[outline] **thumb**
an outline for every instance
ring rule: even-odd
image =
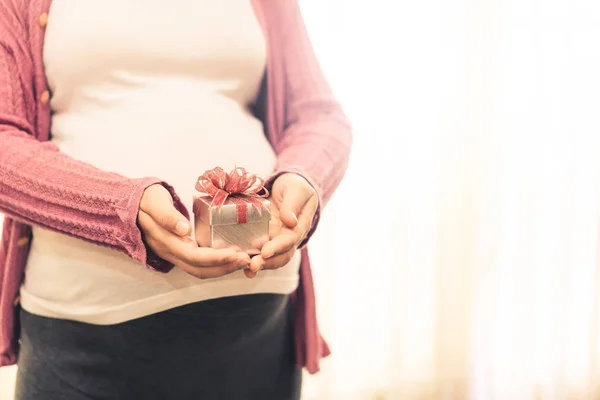
[[[142,200],[141,207],[144,212],[151,216],[154,221],[163,228],[179,236],[185,236],[189,235],[191,228],[190,223],[185,216],[178,211],[173,204],[173,200],[168,190],[161,185],[154,185],[145,190]]]
[[[309,198],[304,191],[292,186],[293,187],[288,187],[283,196],[279,211],[279,219],[289,228],[295,228],[298,223],[298,215],[300,215]]]

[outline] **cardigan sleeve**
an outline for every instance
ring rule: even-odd
[[[319,198],[319,206],[311,229],[307,238],[302,244],[303,246],[316,228],[322,210],[339,184],[347,168],[352,142],[351,125],[340,104],[335,98],[329,85],[320,67],[309,38],[297,0],[287,0],[280,3],[282,7],[279,33],[283,36],[280,42],[285,72],[285,106],[286,112],[283,139],[274,146],[278,156],[278,162],[274,176],[268,180],[272,183],[276,177],[286,172],[296,173],[304,177],[315,189]]]
[[[27,224],[39,226],[122,252],[150,268],[162,272],[168,272],[174,266],[161,259],[145,245],[137,223],[137,216],[142,195],[148,186],[159,183],[169,189],[174,199],[176,207],[188,218],[189,214],[171,187],[157,178],[130,179],[114,173],[103,171],[61,153],[55,145],[49,142],[40,142],[33,137],[35,127],[36,99],[35,92],[32,88],[33,72],[31,61],[24,49],[28,48],[24,29],[16,24],[2,23],[0,27],[0,211],[9,217]]]

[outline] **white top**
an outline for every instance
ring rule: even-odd
[[[264,133],[262,124],[248,111],[257,94],[266,64],[265,40],[249,0],[176,0],[164,1],[108,0],[97,2],[74,0],[55,0],[51,7],[44,48],[44,61],[52,94],[52,140],[64,153],[102,169],[116,172],[132,178],[154,176],[171,183],[191,212],[195,180],[205,170],[220,166],[228,170],[238,165],[265,177],[274,172],[276,156]],[[37,228],[33,232],[33,242],[21,291],[22,305],[27,311],[44,316],[72,319],[95,324],[118,323],[189,303],[226,296],[255,293],[292,293],[298,285],[299,254],[284,268],[274,271],[261,271],[255,279],[247,279],[241,270],[219,279],[200,280],[177,268],[166,274],[151,271],[123,254],[59,234]]]

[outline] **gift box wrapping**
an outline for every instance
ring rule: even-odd
[[[233,248],[251,255],[259,254],[263,244],[267,242],[269,238],[270,202],[263,198],[258,199],[262,205],[261,210],[242,198],[228,198],[221,207],[211,206],[212,196],[194,196],[195,239],[200,247],[225,248]]]

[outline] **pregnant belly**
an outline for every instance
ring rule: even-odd
[[[53,118],[52,140],[66,153],[77,159],[87,162],[101,169],[118,173],[130,178],[153,176],[172,184],[190,211],[196,178],[205,171],[218,166],[228,170],[238,166],[265,178],[272,173],[276,164],[276,157],[272,147],[265,136],[262,123],[236,102],[221,98],[217,101],[213,98],[210,102],[204,101],[205,107],[198,106],[198,102],[174,104],[147,100],[121,104],[117,107],[90,109],[85,113],[57,113]]]

